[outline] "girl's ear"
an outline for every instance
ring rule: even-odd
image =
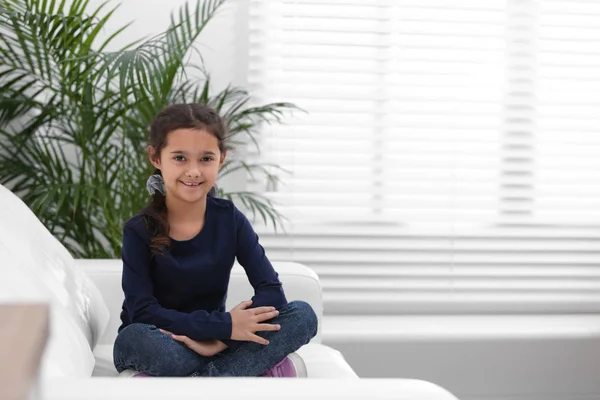
[[[156,155],[156,151],[154,147],[150,145],[147,148],[148,157],[153,166],[157,169],[160,169],[160,158]]]
[[[227,155],[227,151],[225,151],[221,153],[219,165],[219,169],[221,169],[223,165]]]

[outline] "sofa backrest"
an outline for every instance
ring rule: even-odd
[[[76,263],[89,275],[101,292],[111,313],[111,318],[107,328],[99,343],[105,345],[112,345],[116,337],[118,328],[120,324],[120,314],[124,297],[121,285],[122,264],[121,260],[88,260],[76,259]],[[288,301],[301,300],[311,304],[319,320],[318,334],[313,338],[313,342],[321,343],[321,332],[323,309],[322,290],[318,276],[312,270],[301,264],[281,261],[272,261],[273,266],[279,274]],[[242,267],[236,263],[233,268],[230,281],[226,305],[227,311],[242,301],[252,298],[253,290]]]
[[[99,291],[90,278],[79,268],[66,248],[52,235],[23,201],[5,187],[0,184],[0,301],[4,303],[21,302],[46,302],[50,304],[50,336],[46,352],[42,360],[42,368],[41,373],[43,377],[90,376],[94,366],[92,350],[108,322],[109,314]]]

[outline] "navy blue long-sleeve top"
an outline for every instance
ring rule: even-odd
[[[272,306],[279,308],[287,302],[278,274],[266,256],[256,234],[246,217],[228,200],[208,196],[204,227],[196,236],[186,241],[171,240],[170,248],[161,254],[152,254],[150,247],[150,235],[144,218],[140,213],[124,224],[122,256],[123,266],[122,285],[125,296],[121,317],[122,324],[118,332],[131,323],[151,324],[179,335],[185,335],[197,341],[215,339],[224,340],[229,346],[240,344],[230,340],[232,332],[231,314],[224,309],[231,270],[236,256],[240,265],[244,268],[255,293],[251,307]]]

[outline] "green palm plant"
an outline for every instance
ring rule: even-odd
[[[148,203],[145,182],[152,170],[145,153],[147,129],[154,115],[167,104],[178,102],[197,102],[210,105],[225,117],[233,144],[257,145],[258,131],[262,123],[281,123],[285,113],[297,107],[285,102],[251,106],[249,94],[241,88],[231,87],[216,92],[212,90],[210,76],[204,72],[198,80],[189,77],[190,68],[204,69],[202,65],[188,65],[189,55],[197,51],[193,43],[226,0],[198,0],[194,6],[185,5],[172,15],[170,27],[160,35],[131,43],[114,52],[105,50],[128,26],[123,26],[102,42],[98,37],[117,8],[107,9],[107,2],[93,9],[87,0],[72,0],[67,8],[65,0],[0,0],[0,183],[7,186],[27,203],[45,225],[77,258],[111,258],[120,256],[122,224]],[[242,204],[255,215],[276,226],[283,219],[270,200],[258,193],[246,192],[225,192],[220,189],[219,195]],[[252,164],[229,158],[221,171],[221,177],[240,170],[257,174],[272,182],[279,180],[277,165]]]

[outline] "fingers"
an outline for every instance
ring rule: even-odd
[[[186,336],[180,335],[171,335],[172,338],[177,341],[181,342],[185,344],[189,344],[187,343],[191,340]]]
[[[279,316],[279,311],[275,310],[274,311],[266,312],[261,314],[257,314],[256,316],[256,320],[257,322],[261,322],[275,318],[278,314]]]
[[[281,329],[281,326],[276,324],[259,324],[257,325],[256,326],[256,331],[277,331]]]
[[[231,310],[242,310],[246,309],[252,304],[252,300],[248,300],[240,303]]]
[[[166,330],[160,329],[158,330],[163,333],[169,335],[172,339],[185,343],[189,342],[189,338],[187,336],[183,335],[176,335]]]
[[[278,312],[275,308],[276,307],[265,306],[263,307],[258,307],[251,310],[255,315],[260,315],[266,313],[268,313],[277,312],[278,315]]]
[[[254,334],[250,334],[248,337],[248,340],[254,342],[259,343],[257,344],[268,345],[269,343],[269,341],[259,336]]]

